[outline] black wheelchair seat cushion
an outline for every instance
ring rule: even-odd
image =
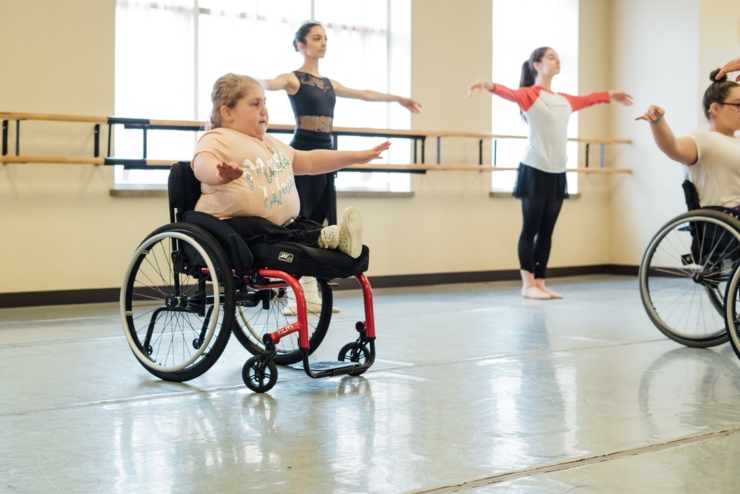
[[[307,246],[293,242],[277,242],[275,243],[260,243],[249,246],[255,258],[254,267],[277,269],[295,276],[311,276],[324,279],[347,278],[366,271],[369,266],[369,248],[363,245],[361,255],[357,258],[353,258],[337,250],[330,250]]]
[[[207,213],[196,211],[186,211],[184,214],[184,221],[193,224],[202,228],[212,235],[222,248],[230,265],[234,264],[232,252],[233,250],[232,246],[236,246],[240,263],[242,268],[247,268],[252,267],[254,260],[252,253],[244,241],[229,225],[217,218]],[[230,266],[234,268],[237,266]]]

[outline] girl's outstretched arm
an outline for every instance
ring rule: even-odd
[[[286,73],[280,75],[273,79],[263,79],[261,81],[266,90],[273,91],[284,90],[290,94],[294,94],[298,91],[300,84],[294,73]]]
[[[419,114],[422,106],[419,102],[413,99],[391,94],[383,93],[371,90],[359,90],[348,88],[333,79],[331,82],[337,96],[352,99],[357,99],[365,101],[388,102],[396,102],[414,114]]]
[[[686,137],[676,138],[669,126],[664,118],[665,110],[655,105],[650,106],[645,114],[638,117],[634,120],[644,120],[650,123],[651,130],[655,141],[660,150],[671,159],[688,166],[696,164],[698,157],[698,153],[696,143],[692,138]]]

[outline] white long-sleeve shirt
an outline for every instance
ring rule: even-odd
[[[539,86],[524,87],[514,90],[496,83],[491,93],[518,104],[529,125],[528,145],[521,163],[548,173],[562,173],[566,172],[567,155],[566,150],[568,121],[571,114],[576,111],[600,103],[607,103],[611,100],[608,92],[597,92],[582,96],[576,96],[560,93],[554,93]]]

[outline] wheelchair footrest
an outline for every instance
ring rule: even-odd
[[[336,371],[342,369],[349,369],[360,366],[360,362],[333,361],[324,361],[320,362],[315,362],[308,364],[312,372],[319,372]]]

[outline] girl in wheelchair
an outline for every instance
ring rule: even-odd
[[[300,204],[295,182],[295,175],[312,175],[333,172],[351,164],[363,164],[380,157],[381,152],[389,148],[389,141],[366,151],[296,150],[267,134],[269,118],[264,91],[260,83],[248,76],[228,74],[219,78],[215,83],[211,94],[213,106],[210,119],[210,128],[198,141],[192,163],[195,176],[201,183],[202,194],[195,209],[213,215],[229,224],[248,244],[290,241],[314,247],[339,250],[356,259],[360,255],[362,248],[362,218],[353,207],[345,210],[338,225],[323,227],[317,223],[298,216]]]
[[[688,175],[698,191],[700,206],[718,206],[735,210],[733,216],[740,217],[740,144],[740,139],[735,138],[735,133],[740,130],[740,84],[727,79],[726,73],[717,80],[720,69],[715,69],[710,76],[711,84],[704,93],[703,100],[704,115],[709,121],[709,130],[696,130],[683,137],[676,138],[664,117],[665,111],[660,107],[653,105],[649,107],[646,113],[635,119],[648,121],[655,141],[661,151],[673,160],[687,166]]]

